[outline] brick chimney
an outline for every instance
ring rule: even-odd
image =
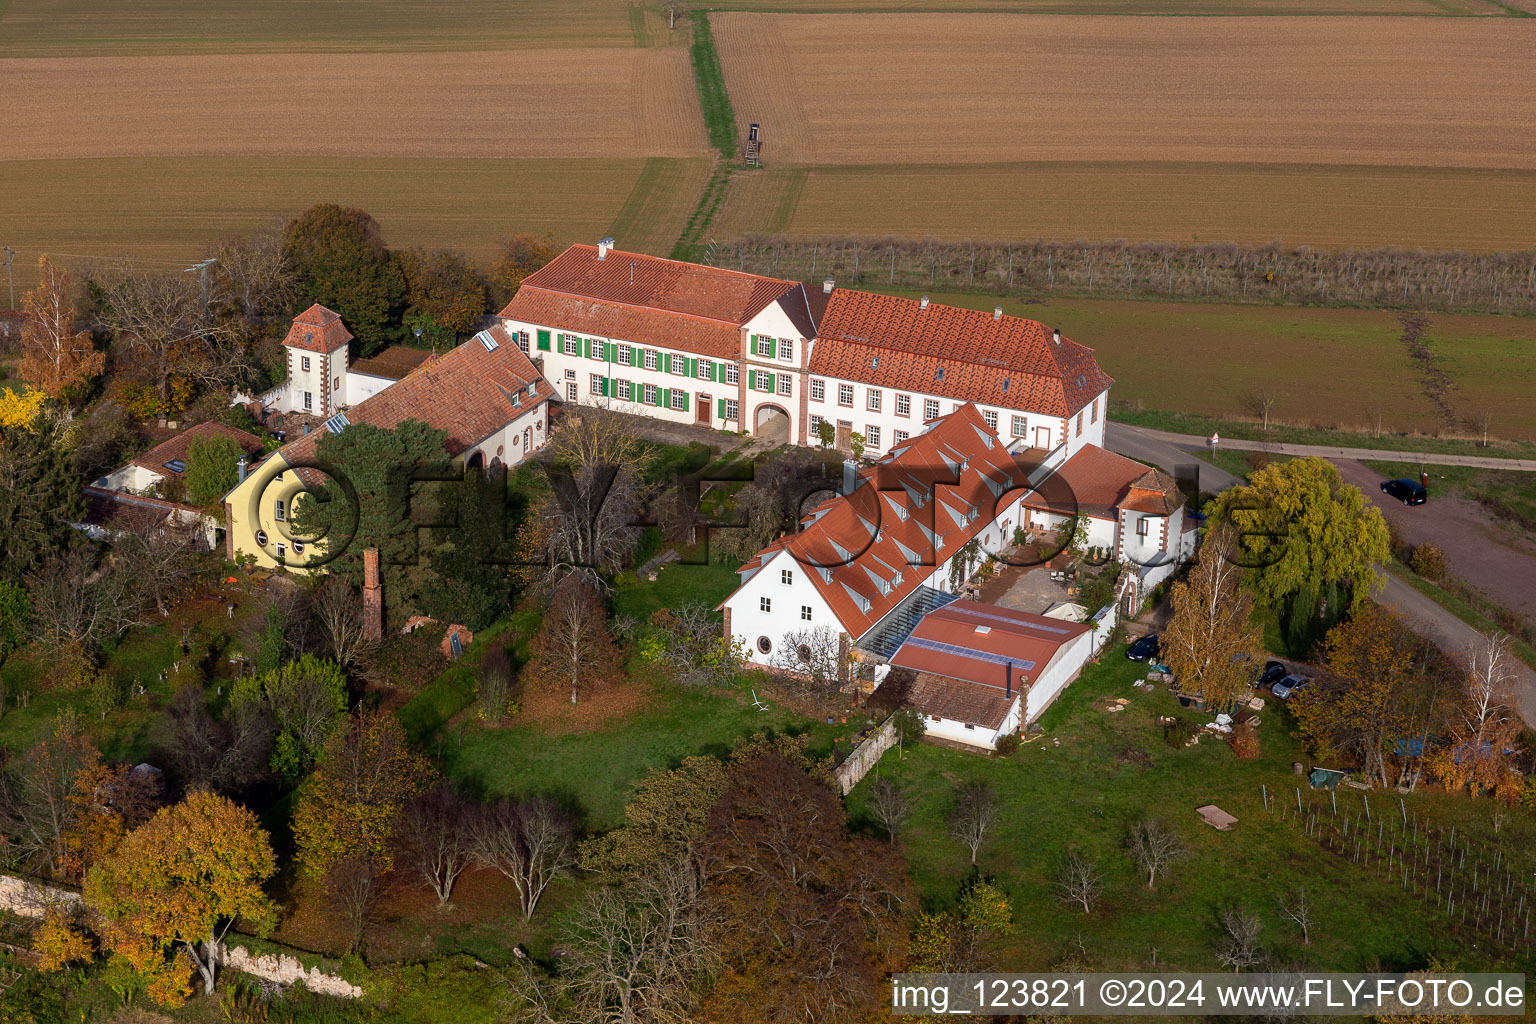
[[[377,548],[370,547],[364,550],[364,584],[362,590],[363,603],[364,631],[366,638],[373,640],[382,640],[383,626],[382,595],[379,570],[379,553]]]

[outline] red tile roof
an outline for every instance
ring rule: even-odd
[[[504,329],[499,326],[475,336],[444,355],[424,362],[399,382],[343,412],[349,425],[368,424],[388,430],[407,420],[417,420],[445,432],[445,451],[455,457],[523,414],[552,397],[551,387]],[[311,457],[323,431],[323,427],[287,444],[279,451],[289,464]],[[497,345],[489,351],[481,339],[488,335]]]
[[[84,488],[85,522],[92,525],[125,530],[151,528],[165,523],[174,514],[177,518],[176,526],[186,526],[200,521],[205,513],[193,506],[145,496],[132,495],[89,486]]]
[[[1036,321],[933,303],[924,310],[918,300],[836,288],[822,316],[809,370],[814,374],[1008,408],[1025,409],[1064,418],[1078,412],[1114,382],[1096,363],[1093,350],[1062,337],[1058,344],[1051,329]]]
[[[263,446],[261,439],[245,431],[214,421],[209,421],[192,426],[132,460],[131,463],[162,475],[174,475],[180,473],[166,465],[174,460],[188,461],[192,443],[202,438],[223,437],[231,439],[249,456],[262,452]]]
[[[1010,683],[1014,693],[1033,684],[1063,646],[1090,631],[1087,625],[961,599],[926,614],[908,639],[891,658],[892,665],[950,678],[1006,696]]]
[[[330,309],[315,303],[295,318],[283,342],[284,346],[293,347],[319,353],[329,353],[341,347],[354,337],[345,327],[339,315]]]
[[[1031,493],[1025,502],[1028,507],[1066,515],[1081,513],[1099,518],[1116,518],[1116,511],[1131,496],[1133,485],[1150,478],[1165,478],[1177,494],[1177,487],[1166,475],[1150,473],[1145,465],[1093,445],[1088,445],[1077,452],[1041,483],[1039,489]],[[1155,511],[1149,507],[1138,510]]]
[[[780,548],[796,559],[851,637],[859,638],[910,595],[959,548],[991,526],[998,507],[1025,485],[1025,473],[1016,467],[1001,440],[987,428],[979,411],[970,404],[934,422],[927,431],[893,448],[876,466],[862,471],[854,495],[827,500],[802,521],[801,531],[770,546],[742,568],[760,566]]]
[[[597,336],[695,352],[717,358],[732,358],[740,353],[742,327],[771,304],[782,301],[787,313],[806,330],[812,329],[802,286],[795,282],[615,250],[599,261],[595,246],[575,245],[525,280],[509,304],[498,314],[503,318]]]
[[[940,675],[920,672],[903,695],[903,703],[933,718],[959,722],[995,731],[1001,726],[1020,694],[1016,686],[1011,698],[1001,689],[973,684]]]
[[[369,375],[387,379],[400,380],[433,356],[431,351],[402,345],[390,346],[373,357],[353,361],[347,372]]]
[[[1120,508],[1167,517],[1185,503],[1185,498],[1174,478],[1159,470],[1151,469],[1134,482],[1127,496],[1120,504]]]

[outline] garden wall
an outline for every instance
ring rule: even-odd
[[[893,715],[889,717],[868,735],[833,772],[834,778],[845,796],[857,785],[888,749],[896,743],[897,734]]]

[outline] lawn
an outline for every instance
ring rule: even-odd
[[[532,724],[495,728],[464,725],[443,748],[444,773],[488,797],[542,793],[568,800],[583,813],[587,828],[600,832],[620,825],[631,788],[649,769],[674,767],[685,757],[697,754],[726,755],[737,740],[764,731],[809,732],[812,751],[826,754],[832,747],[834,737],[848,736],[854,724],[812,722],[774,701],[766,713],[752,708],[748,683],[731,693],[681,687],[653,679],[654,691],[647,705],[638,713],[600,730],[554,735]]]
[[[1226,744],[1207,736],[1197,747],[1173,749],[1164,742],[1155,716],[1181,713],[1166,691],[1144,696],[1129,685],[1144,669],[1123,659],[1117,649],[1083,675],[1044,717],[1045,735],[1008,759],[987,758],[926,744],[884,758],[877,770],[905,787],[915,800],[915,814],[902,843],[926,908],[950,908],[969,869],[966,850],[946,833],[945,818],[957,783],[978,778],[990,784],[999,796],[999,824],[982,855],[979,869],[1009,892],[1020,929],[998,948],[1002,970],[1046,966],[1083,947],[1094,969],[1217,969],[1212,951],[1217,908],[1229,900],[1245,903],[1265,922],[1264,944],[1279,957],[1333,970],[1412,969],[1434,951],[1459,956],[1463,967],[1488,966],[1487,955],[1461,945],[1428,907],[1318,846],[1265,810],[1260,785],[1268,785],[1272,808],[1295,799],[1291,761],[1311,762],[1289,735],[1290,715],[1271,706],[1261,713],[1262,756],[1250,762],[1236,759]],[[1163,817],[1177,828],[1191,852],[1152,893],[1143,887],[1124,845],[1130,824],[1148,816]],[[1105,876],[1104,900],[1091,916],[1071,909],[1054,895],[1057,864],[1071,848],[1095,862]],[[1408,798],[1407,811],[1488,831],[1489,805],[1442,795],[1417,794]],[[1308,948],[1277,912],[1278,897],[1303,885],[1317,904],[1319,922]],[[1240,818],[1233,832],[1220,833],[1200,823],[1193,810],[1211,802]],[[1340,812],[1360,813],[1360,796],[1349,789],[1339,793]],[[1099,709],[1107,696],[1130,697],[1130,707],[1115,715]],[[870,785],[867,779],[849,799],[854,812],[862,816]],[[1520,818],[1521,837],[1510,836],[1505,823],[1506,851],[1522,843],[1533,822]],[[1371,794],[1377,808],[1397,802],[1394,794]],[[1303,787],[1302,799],[1310,804],[1324,799]]]

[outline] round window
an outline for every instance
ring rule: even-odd
[[[303,553],[305,546],[302,541],[294,540],[292,544],[293,554],[298,555]]]
[[[269,539],[267,533],[263,530],[258,530],[255,535],[255,540],[259,547],[263,547],[267,546]]]
[[[769,638],[765,636],[760,636],[757,641],[757,646],[760,652],[764,654],[770,653],[772,648],[772,644]]]
[[[797,649],[797,653],[801,661],[808,664],[811,660],[811,649],[809,645],[805,644],[801,644]]]
[[[505,446],[498,446],[496,453],[496,457],[500,457],[504,454]]]

